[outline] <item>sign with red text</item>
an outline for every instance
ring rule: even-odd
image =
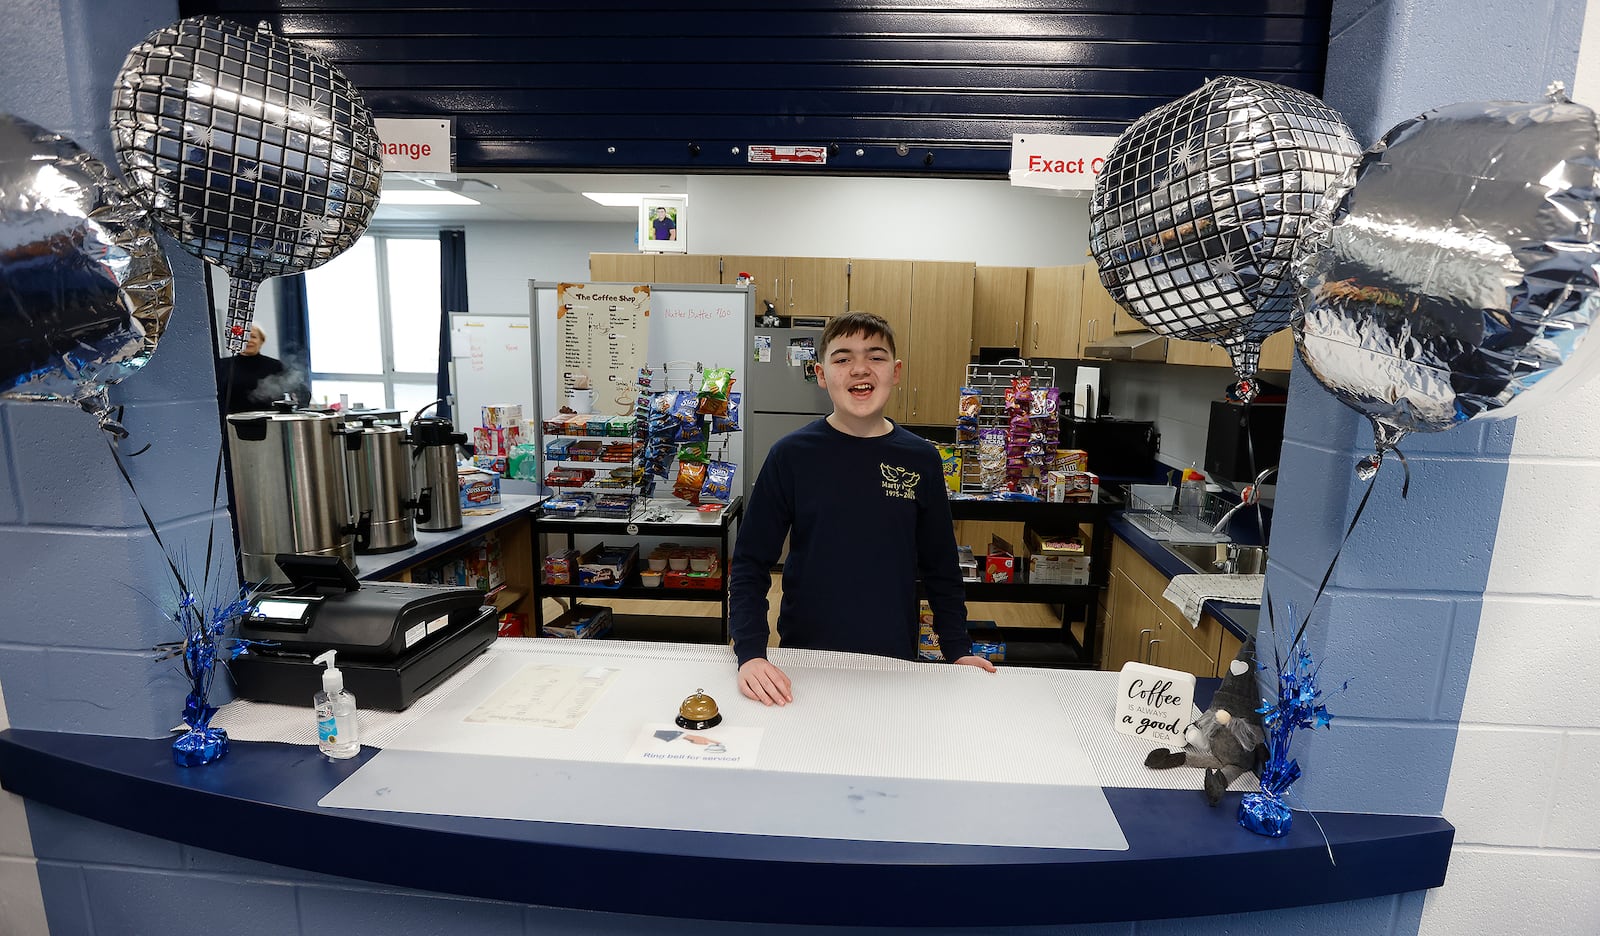
[[[398,172],[410,174],[437,174],[448,175],[454,172],[453,145],[453,120],[444,118],[373,118],[381,144],[383,168],[385,172]]]
[[[1064,190],[1092,190],[1108,155],[1117,138],[1113,136],[1075,136],[1040,134],[1014,134],[1012,145],[1012,162],[1009,175],[1013,185]]]
[[[1195,681],[1193,674],[1136,662],[1128,662],[1120,670],[1114,722],[1117,731],[1160,745],[1175,748],[1183,747],[1185,743],[1184,733],[1192,721]]]
[[[828,152],[826,146],[782,145],[772,145],[752,144],[747,147],[747,163],[805,164],[820,165],[826,164]]]

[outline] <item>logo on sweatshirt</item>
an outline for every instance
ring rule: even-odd
[[[921,474],[901,467],[880,463],[884,496],[911,499],[915,499],[917,485]]]

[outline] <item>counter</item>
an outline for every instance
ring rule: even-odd
[[[463,525],[460,529],[438,532],[416,531],[416,544],[405,549],[386,553],[357,555],[358,579],[374,581],[387,579],[404,570],[447,553],[471,539],[530,516],[545,498],[541,495],[502,493],[501,509],[493,514],[463,516]]]
[[[600,817],[584,822],[527,821],[321,807],[318,801],[379,754],[369,747],[351,762],[326,761],[310,745],[237,741],[225,761],[190,770],[171,765],[168,741],[15,730],[0,732],[0,784],[13,793],[105,823],[217,852],[398,887],[548,906],[669,917],[772,923],[993,927],[1187,917],[1317,904],[1427,889],[1442,884],[1454,829],[1441,818],[1319,813],[1328,844],[1304,815],[1286,839],[1263,839],[1236,826],[1237,794],[1228,794],[1219,808],[1206,808],[1194,772],[1195,789],[1102,788],[1127,850],[988,846],[729,833],[620,826]],[[969,814],[1004,808],[984,782],[956,786],[951,807]],[[1087,746],[1131,740],[1109,732],[1111,698],[1104,697],[1104,717],[1072,722]],[[1051,671],[1066,695],[1090,686],[1095,706],[1111,674]],[[755,798],[792,772],[740,771]],[[906,663],[903,679],[934,682],[951,678],[951,669]],[[519,653],[542,653],[536,641],[517,641]],[[1114,773],[1129,775],[1130,764],[1118,753]],[[806,708],[785,709],[785,718],[805,719]],[[715,882],[701,893],[689,890],[691,882]],[[726,654],[725,648],[671,651]],[[306,846],[338,842],[337,850]]]
[[[1117,513],[1108,520],[1112,533],[1123,540],[1158,570],[1169,578],[1182,574],[1191,574],[1195,571],[1164,548],[1161,544]],[[1223,627],[1242,641],[1255,634],[1260,616],[1260,606],[1213,600],[1205,601],[1201,609],[1216,618]]]

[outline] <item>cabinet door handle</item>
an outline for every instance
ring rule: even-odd
[[[1139,632],[1141,640],[1145,640],[1148,653],[1148,640],[1145,639],[1147,634],[1148,635],[1152,633],[1152,629],[1141,629]],[[1145,653],[1141,653],[1139,657],[1139,662],[1146,662]]]
[[[1149,652],[1147,662],[1155,666],[1155,661],[1156,645],[1162,643],[1162,639],[1152,639],[1149,643]]]
[[[1014,322],[1014,327],[1013,346],[1019,346],[1020,342],[1020,322]]]
[[[788,306],[792,309],[794,305],[793,292],[793,279],[791,276],[788,281]]]
[[[913,387],[913,393],[912,414],[914,417],[917,413],[917,406],[918,392],[919,388]]]
[[[1038,328],[1039,324],[1037,320],[1033,325],[1033,331],[1032,342],[1033,350],[1037,353],[1038,343]]]

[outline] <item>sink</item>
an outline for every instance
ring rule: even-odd
[[[1237,546],[1227,543],[1195,544],[1162,543],[1163,548],[1197,572],[1206,574],[1217,573],[1260,574],[1264,572],[1267,560],[1267,549],[1257,546]],[[1235,555],[1230,567],[1230,549]]]

